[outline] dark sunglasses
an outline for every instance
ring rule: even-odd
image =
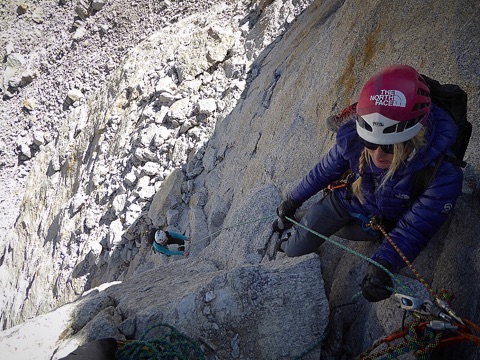
[[[394,144],[384,145],[380,145],[373,143],[367,141],[359,137],[360,142],[362,143],[364,147],[370,150],[376,150],[379,146],[383,152],[387,154],[393,154],[394,152]]]

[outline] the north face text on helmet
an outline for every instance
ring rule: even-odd
[[[380,90],[380,94],[373,95],[369,96],[371,101],[375,102],[375,105],[383,106],[387,106],[406,107],[406,97],[401,91],[397,90]]]

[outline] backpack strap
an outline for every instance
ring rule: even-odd
[[[447,161],[459,167],[464,168],[466,167],[467,164],[468,163],[460,159],[455,156],[445,155],[443,155],[444,159],[442,160]]]
[[[464,168],[467,163],[460,159],[455,156],[443,154],[436,160],[434,166],[430,166],[423,169],[416,173],[413,178],[412,198],[415,199],[419,197],[429,186],[435,177],[442,163],[445,161],[449,162],[456,166]]]
[[[419,197],[429,186],[435,177],[441,165],[447,156],[447,155],[443,154],[435,162],[435,166],[429,166],[417,172],[413,177],[412,198],[415,199]]]

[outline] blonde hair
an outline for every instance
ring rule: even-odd
[[[392,162],[380,185],[381,188],[394,174],[397,169],[404,163],[413,151],[418,149],[425,145],[425,129],[423,126],[416,135],[415,137],[408,141],[403,143],[394,144],[394,150]],[[372,161],[367,149],[363,149],[360,155],[359,162],[359,171],[360,177],[352,183],[352,189],[353,193],[363,205],[364,199],[363,192],[361,191],[362,175],[366,165],[371,165]]]

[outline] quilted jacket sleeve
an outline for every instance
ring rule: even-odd
[[[426,191],[415,200],[410,208],[405,212],[389,235],[411,263],[426,246],[430,240],[444,223],[453,209],[457,200],[461,193],[463,176],[463,172],[452,164],[446,161],[444,161],[435,177]],[[383,242],[372,257],[375,260],[387,260],[391,265],[394,272],[407,265],[385,238]]]
[[[337,134],[336,143],[332,149],[325,155],[321,159],[315,166],[302,180],[296,188],[291,191],[292,198],[297,201],[304,202],[334,181],[339,179],[350,167],[350,160],[358,157],[362,147],[358,140],[354,120],[341,128]]]
[[[340,150],[336,144],[315,166],[302,180],[300,183],[291,193],[292,198],[297,201],[303,202],[307,200],[312,196],[323,189],[332,182],[340,177],[349,168],[348,161],[343,158]]]

